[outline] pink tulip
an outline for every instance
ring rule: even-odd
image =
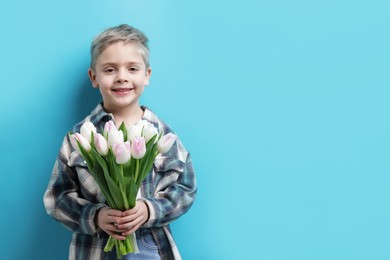
[[[129,161],[131,157],[130,148],[130,143],[128,140],[127,142],[121,143],[117,143],[115,144],[113,152],[116,159],[116,162],[119,164],[124,164]]]
[[[101,155],[104,156],[108,154],[108,149],[109,151],[107,140],[99,133],[94,136],[94,141],[97,152]]]
[[[96,131],[96,129],[94,125],[89,121],[85,121],[87,122],[84,122],[80,129],[80,134],[90,143],[92,140],[92,131],[95,135]]]
[[[161,153],[165,153],[169,151],[173,145],[176,140],[176,138],[177,136],[171,133],[169,133],[165,135],[158,141],[158,151]]]
[[[135,159],[140,159],[145,155],[146,151],[145,138],[143,137],[135,137],[135,138],[132,143],[131,148],[131,153],[132,157],[137,158]]]
[[[91,146],[89,142],[88,142],[86,138],[84,138],[81,134],[77,133],[70,135],[70,140],[73,147],[80,153],[81,153],[80,149],[77,143],[77,140],[83,148],[88,152],[91,150]]]
[[[112,131],[117,131],[117,130],[116,126],[112,120],[111,120],[107,122],[106,123],[104,127],[104,136],[107,137],[108,137],[108,133]]]

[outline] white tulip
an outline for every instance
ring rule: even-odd
[[[75,133],[75,134],[70,135],[70,140],[73,147],[80,153],[82,153],[81,152],[80,148],[78,144],[79,143],[84,149],[85,150],[88,152],[91,150],[91,146],[89,142],[80,134],[79,133]],[[78,140],[78,143],[77,142]]]
[[[142,130],[143,126],[141,124],[137,124],[133,126],[128,130],[128,141],[129,139],[132,143],[133,141],[136,137],[141,137]]]
[[[145,141],[147,144],[152,137],[153,139],[153,136],[158,134],[158,131],[156,127],[154,127],[154,125],[150,123],[149,123],[144,127],[143,131],[143,135],[145,139]],[[157,141],[157,138],[155,138],[154,143],[158,142]]]
[[[165,135],[158,141],[158,151],[161,153],[165,153],[169,151],[173,145],[176,140],[176,138],[177,136],[171,133],[169,133]]]
[[[108,149],[109,151],[107,140],[99,133],[94,136],[94,141],[97,152],[101,155],[104,156],[108,154]]]
[[[115,144],[122,143],[124,142],[124,138],[123,133],[121,130],[112,130],[112,131],[108,133],[108,144],[113,148]]]
[[[92,137],[92,131],[95,135],[96,132],[96,129],[94,125],[89,121],[85,121],[81,127],[80,132],[83,137],[90,143],[92,140],[91,135]]]
[[[137,124],[138,125],[142,127],[144,127],[148,125],[149,124],[150,124],[147,120],[141,119],[143,120],[139,120]]]

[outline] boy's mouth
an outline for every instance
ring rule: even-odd
[[[117,94],[125,94],[131,91],[132,90],[134,89],[132,88],[115,88],[117,89],[113,89],[111,90]]]

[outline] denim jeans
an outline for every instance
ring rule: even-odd
[[[153,260],[159,260],[161,259],[158,253],[158,248],[150,230],[148,229],[140,229],[136,231],[136,237],[138,246],[140,253],[137,254],[131,253],[123,257],[122,260],[142,260],[146,259]]]

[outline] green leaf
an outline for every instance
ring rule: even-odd
[[[101,166],[103,169],[104,173],[108,173],[108,170],[107,163],[103,157],[95,150],[92,150],[92,153],[94,157]]]
[[[116,160],[112,150],[111,151],[111,147],[109,150],[108,158],[109,166],[109,171],[111,178],[115,181],[113,182],[118,183],[118,178],[117,174],[118,170],[117,169],[118,165],[116,164]]]
[[[139,186],[149,173],[153,166],[154,161],[157,155],[157,144],[155,144],[148,153],[146,157],[144,157],[145,160],[143,161],[141,166],[140,173],[137,180],[137,185]]]
[[[84,148],[78,140],[76,138],[76,142],[80,150],[81,154],[86,162],[87,162],[87,165],[90,170],[92,169],[94,161],[93,158],[88,151],[84,149]]]
[[[91,131],[91,140],[90,145],[91,143],[91,148],[92,150],[96,150],[94,139],[94,132]]]
[[[105,179],[109,190],[113,200],[118,209],[124,210],[125,208],[125,204],[126,204],[122,197],[121,190],[115,182],[111,177],[109,172],[108,169],[107,164],[103,157],[102,157],[94,150],[93,149],[93,153],[95,157],[103,169]],[[111,174],[116,174],[119,176],[121,175],[120,170],[118,168],[118,172],[112,173]],[[118,165],[115,166],[119,167]]]
[[[123,120],[119,128],[120,131],[121,129],[122,133],[123,131],[124,141],[127,141],[127,130]]]
[[[132,157],[131,157],[130,161],[130,165],[129,168],[126,168],[126,172],[124,174],[125,176],[129,176],[133,178],[136,176],[134,176],[135,174],[135,169],[136,159]]]
[[[157,138],[157,134],[156,134],[147,142],[146,147],[147,151],[150,150],[151,146],[155,145],[154,144],[154,140]]]
[[[126,210],[123,199],[120,189],[114,182],[111,177],[107,174],[105,174],[105,176],[110,192],[117,207],[116,209],[122,210],[122,211]]]
[[[128,193],[127,191],[129,206],[131,208],[135,207],[137,194],[138,192],[139,186],[138,186],[133,178],[131,178],[128,184]]]
[[[93,168],[91,172],[91,173],[94,178],[96,182],[99,186],[107,201],[110,207],[115,208],[116,208],[116,205],[114,200],[111,195],[109,188],[107,184],[104,176],[105,176],[103,169],[100,164],[96,163]]]
[[[132,177],[131,176],[131,165],[133,161],[134,160],[129,160],[128,162],[123,165],[123,170],[124,176]]]

